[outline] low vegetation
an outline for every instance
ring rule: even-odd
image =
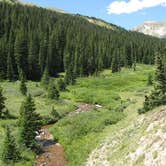
[[[154,71],[152,66],[142,65],[138,65],[135,72],[131,69],[123,69],[120,73],[112,74],[110,70],[106,70],[100,73],[99,77],[78,78],[76,84],[68,86],[66,90],[61,92],[59,100],[51,99],[47,98],[47,90],[37,82],[26,82],[27,88],[27,94],[31,94],[34,100],[36,111],[39,113],[43,120],[43,124],[46,124],[58,121],[56,125],[51,130],[54,136],[64,147],[69,166],[70,165],[74,166],[83,164],[91,151],[97,146],[104,136],[104,130],[111,125],[115,124],[125,118],[126,114],[122,111],[133,102],[130,98],[125,99],[121,98],[121,94],[129,91],[133,92],[138,91],[144,91],[147,86],[147,82],[148,74]],[[16,162],[16,166],[23,165],[31,166],[34,161],[35,155],[33,151],[24,147],[20,147],[18,142],[20,141],[18,137],[20,132],[17,119],[19,117],[21,104],[25,100],[20,91],[19,90],[20,80],[14,83],[3,81],[1,85],[3,89],[3,95],[6,99],[5,103],[6,107],[13,116],[15,118],[11,119],[1,120],[0,124],[1,136],[0,147],[3,147],[3,144],[5,136],[5,128],[6,124],[11,126],[12,135],[15,139],[21,155],[21,161]],[[101,108],[97,108],[93,107],[91,111],[83,112],[79,114],[68,115],[68,113],[74,111],[79,104],[80,103],[89,103],[93,105],[100,105]],[[1,161],[0,165],[3,165]]]

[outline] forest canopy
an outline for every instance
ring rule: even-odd
[[[24,73],[26,78],[30,80],[40,80],[46,67],[48,68],[48,72],[50,76],[57,76],[58,73],[70,70],[76,77],[81,76],[91,75],[103,69],[111,67],[114,60],[116,62],[115,57],[118,57],[118,65],[121,67],[125,66],[128,67],[132,67],[133,63],[138,62],[138,63],[153,64],[154,62],[155,53],[161,50],[164,46],[165,42],[157,38],[151,37],[135,32],[127,31],[121,28],[117,27],[113,30],[103,27],[97,25],[89,22],[80,15],[64,14],[50,10],[33,6],[30,6],[18,4],[9,4],[4,2],[0,2],[0,78],[3,79],[15,80],[19,78],[19,73]]]

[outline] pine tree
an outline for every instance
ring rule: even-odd
[[[4,116],[5,102],[6,98],[3,96],[2,91],[3,91],[1,87],[0,88],[0,118],[3,118]]]
[[[145,100],[144,104],[143,109],[141,109],[140,108],[139,113],[144,113],[154,108],[154,107],[166,104],[166,77],[164,65],[163,66],[161,55],[157,55],[156,60],[156,71],[155,76],[156,78],[154,84],[154,90],[152,90],[151,94],[149,96],[145,96]]]
[[[37,141],[36,143],[35,137],[37,136],[36,132],[41,128],[41,118],[39,114],[35,112],[35,105],[33,100],[31,96],[32,95],[28,95],[25,100],[22,104],[20,111],[19,125],[20,129],[20,140],[25,146],[29,148],[34,149],[36,150],[37,146]]]
[[[25,32],[23,31],[25,30],[21,30],[18,34],[15,41],[14,45],[14,49],[15,57],[17,64],[17,69],[19,73],[20,71],[21,69],[27,77],[28,69],[28,45],[27,36]]]
[[[57,122],[60,118],[60,116],[56,109],[53,107],[52,106],[51,115],[51,116],[54,122]]]
[[[23,93],[21,94],[25,96],[27,93],[27,89],[25,81],[25,78],[23,73],[21,69],[20,71],[20,81],[21,79],[20,88],[20,92]]]
[[[63,79],[59,79],[57,82],[59,92],[60,91],[65,91],[66,89],[66,85]]]
[[[147,86],[153,85],[153,77],[151,73],[148,75],[147,85],[149,85]]]
[[[134,56],[133,69],[135,72],[136,70],[136,63],[137,59],[136,61],[136,56]]]
[[[48,89],[48,97],[49,99],[53,99],[58,100],[60,95],[59,96],[59,91],[57,89],[55,85],[52,81],[50,81]]]
[[[155,75],[156,75],[155,89],[156,91],[159,90],[164,96],[166,92],[166,75],[164,65],[162,62],[162,59],[160,55],[157,55],[156,60],[156,66],[157,66]]]
[[[40,72],[39,57],[39,46],[38,44],[39,42],[36,35],[38,34],[33,35],[36,37],[31,37],[30,43],[29,44],[29,48],[28,63],[28,71],[29,71],[28,75],[28,79],[38,81],[40,78]]]
[[[48,65],[46,65],[44,72],[41,79],[41,84],[43,87],[47,89],[47,88],[49,84],[49,78],[50,80],[48,69]]]
[[[74,85],[76,82],[76,77],[73,71],[73,69],[72,64],[70,64],[67,69],[66,72],[64,80],[65,80],[65,84],[68,85]]]
[[[9,81],[13,81],[14,79],[14,70],[12,64],[12,60],[9,52],[7,59],[7,78]]]
[[[111,64],[112,73],[119,72],[120,70],[120,63],[119,65],[120,60],[119,55],[119,51],[115,50],[113,54],[112,65]]]
[[[11,134],[11,132],[9,128],[10,127],[6,127],[6,136],[4,140],[3,148],[2,157],[3,162],[7,163],[10,162],[16,162],[21,159],[20,153],[16,145],[15,139],[14,138]]]

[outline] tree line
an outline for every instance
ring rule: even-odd
[[[116,27],[115,30],[108,29],[91,23],[79,15],[63,14],[43,8],[18,4],[9,4],[4,2],[0,2],[0,79],[16,80],[20,78],[20,73],[24,74],[26,79],[31,80],[40,80],[46,69],[48,72],[49,76],[57,76],[59,72],[66,72],[68,75],[69,82],[72,82],[70,76],[74,77],[85,76],[95,74],[102,70],[102,69],[112,67],[114,73],[121,70],[119,69],[124,66],[128,67],[132,67],[136,62],[148,64],[154,64],[154,55],[156,51],[160,51],[164,46],[165,42],[153,37],[148,36],[135,32],[129,32],[121,28]]]

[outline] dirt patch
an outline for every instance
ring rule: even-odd
[[[83,103],[79,105],[75,111],[70,113],[69,116],[75,115],[80,113],[92,111],[94,109],[99,109],[103,107],[100,105],[95,105]]]
[[[37,138],[41,145],[43,153],[42,153],[36,157],[36,159],[35,166],[64,166],[68,163],[67,162],[65,158],[65,155],[63,147],[58,143],[55,142],[52,135],[49,131],[49,128],[52,126],[50,125],[46,126],[44,126],[41,130],[39,136]]]

